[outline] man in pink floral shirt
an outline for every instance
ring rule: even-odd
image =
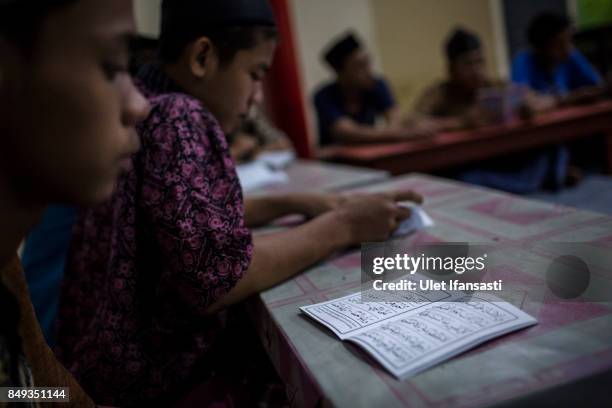
[[[219,329],[214,318],[206,317],[207,308],[230,290],[247,270],[252,252],[252,240],[249,230],[245,227],[242,194],[224,136],[214,118],[198,101],[181,92],[157,68],[152,68],[139,85],[153,106],[150,116],[138,129],[143,143],[141,152],[134,157],[134,168],[120,181],[112,202],[83,215],[75,228],[60,313],[59,344],[63,361],[95,395],[102,397],[117,396],[117,400],[99,400],[111,404],[149,399],[185,381],[194,362],[209,350]]]
[[[345,247],[367,241],[385,240],[409,212],[394,202],[407,199],[420,200],[417,194],[406,192],[361,196],[336,196],[305,207],[301,200],[273,197],[259,201],[247,200],[246,209],[224,134],[237,126],[253,104],[260,102],[263,76],[269,67],[276,45],[274,18],[266,0],[165,0],[162,8],[161,63],[145,67],[139,75],[141,89],[151,103],[151,114],[139,128],[143,149],[133,157],[133,168],[120,182],[111,203],[83,214],[75,229],[59,311],[58,355],[99,403],[117,405],[170,404],[196,384],[217,384],[216,373],[230,362],[232,353],[249,345],[241,343],[244,334],[233,335],[235,349],[224,349],[219,337],[224,334],[220,310],[287,279],[317,261]],[[256,224],[289,212],[301,212],[315,219],[287,231],[252,238],[246,224]],[[204,405],[216,400],[213,394],[200,401]],[[224,386],[203,387],[212,393]]]

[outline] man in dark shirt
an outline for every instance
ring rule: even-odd
[[[419,135],[424,132],[419,129],[402,126],[401,113],[385,80],[374,75],[371,66],[371,59],[356,37],[349,33],[328,48],[324,54],[324,59],[334,71],[337,77],[335,81],[321,87],[315,94],[314,101],[318,118],[321,145],[336,143],[355,143],[400,140]],[[387,124],[382,127],[376,127],[376,120],[382,117]]]

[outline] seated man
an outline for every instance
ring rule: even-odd
[[[447,80],[435,84],[426,89],[418,99],[414,107],[413,121],[429,121],[431,127],[437,131],[454,130],[476,127],[493,121],[502,119],[497,114],[495,119],[489,110],[483,109],[480,96],[485,92],[495,90],[500,97],[510,88],[501,81],[494,81],[487,77],[485,61],[480,41],[476,34],[460,28],[453,31],[446,42],[445,51],[447,59],[449,76]],[[554,107],[554,99],[527,92],[521,92],[521,98],[516,105],[517,113],[533,113]]]
[[[315,94],[314,101],[319,123],[320,144],[325,145],[333,143],[356,143],[399,140],[418,135],[423,131],[403,127],[400,111],[385,80],[375,77],[372,71],[370,58],[354,34],[348,34],[330,47],[324,54],[324,59],[333,69],[337,77],[335,81],[320,88]],[[378,128],[374,125],[379,117],[385,118],[386,126]]]
[[[476,35],[462,29],[456,29],[452,34],[446,44],[445,51],[448,63],[449,78],[426,89],[416,102],[414,109],[420,120],[426,118],[432,120],[438,130],[450,130],[476,126],[480,119],[477,106],[478,90],[494,85],[485,75],[485,62],[481,47],[480,41]]]
[[[601,77],[582,54],[572,46],[572,28],[569,19],[565,16],[549,13],[544,13],[535,17],[529,25],[527,36],[532,49],[518,54],[513,61],[512,70],[512,79],[514,83],[527,85],[535,91],[555,96],[559,105],[587,102],[603,95],[607,89]]]
[[[504,88],[504,84],[500,82],[496,83],[488,79],[485,74],[485,63],[480,41],[477,35],[462,29],[456,29],[450,36],[445,47],[449,70],[449,79],[426,90],[416,103],[414,120],[419,121],[427,120],[433,122],[430,126],[439,131],[475,127],[486,124],[489,119],[479,100],[479,93],[487,88],[495,87]],[[567,163],[565,155],[554,149],[496,158],[493,163],[479,163],[478,167],[461,172],[457,177],[466,182],[520,194],[536,191],[548,182],[556,185],[559,179],[563,180]],[[521,104],[532,112],[551,108],[555,104],[553,99],[526,92]]]

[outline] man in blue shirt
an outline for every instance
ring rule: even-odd
[[[426,131],[402,126],[401,113],[385,80],[373,76],[370,58],[355,36],[349,33],[326,50],[323,57],[336,74],[337,78],[334,82],[324,85],[315,93],[314,102],[318,118],[321,145],[336,143],[354,143],[399,140],[414,136],[419,136]],[[375,126],[378,118],[383,118],[387,124],[383,127]]]
[[[512,79],[515,83],[527,85],[532,89],[541,93],[555,96],[560,104],[568,104],[581,102],[601,96],[605,90],[601,77],[583,55],[572,46],[572,28],[569,19],[565,16],[549,13],[544,13],[535,17],[529,26],[527,35],[532,50],[520,52],[514,59],[512,67]]]
[[[529,24],[527,36],[532,49],[519,53],[515,58],[512,65],[512,81],[518,84],[523,84],[542,94],[554,96],[557,106],[563,106],[594,101],[608,93],[608,87],[594,68],[580,52],[573,47],[572,36],[573,32],[570,20],[565,16],[553,13],[542,13],[534,18]],[[560,146],[549,156],[551,161],[553,186],[558,188],[565,184],[575,184],[580,178],[581,170],[569,165],[569,156],[567,148]]]

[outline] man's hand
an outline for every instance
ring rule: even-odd
[[[525,96],[521,104],[518,109],[519,117],[525,120],[529,120],[536,116],[537,114],[552,110],[557,107],[557,101],[555,97],[549,95],[539,94],[530,91]]]
[[[341,194],[333,193],[302,193],[298,194],[292,195],[292,199],[295,203],[299,213],[309,218],[313,218],[325,213],[336,209],[346,202],[346,196]]]
[[[420,203],[424,200],[420,195],[410,190],[381,193],[355,195],[347,199],[344,204],[334,211],[341,228],[348,232],[348,245],[357,245],[362,242],[375,241],[383,241],[389,238],[400,222],[410,215],[410,209],[398,205],[397,202],[410,201]]]

